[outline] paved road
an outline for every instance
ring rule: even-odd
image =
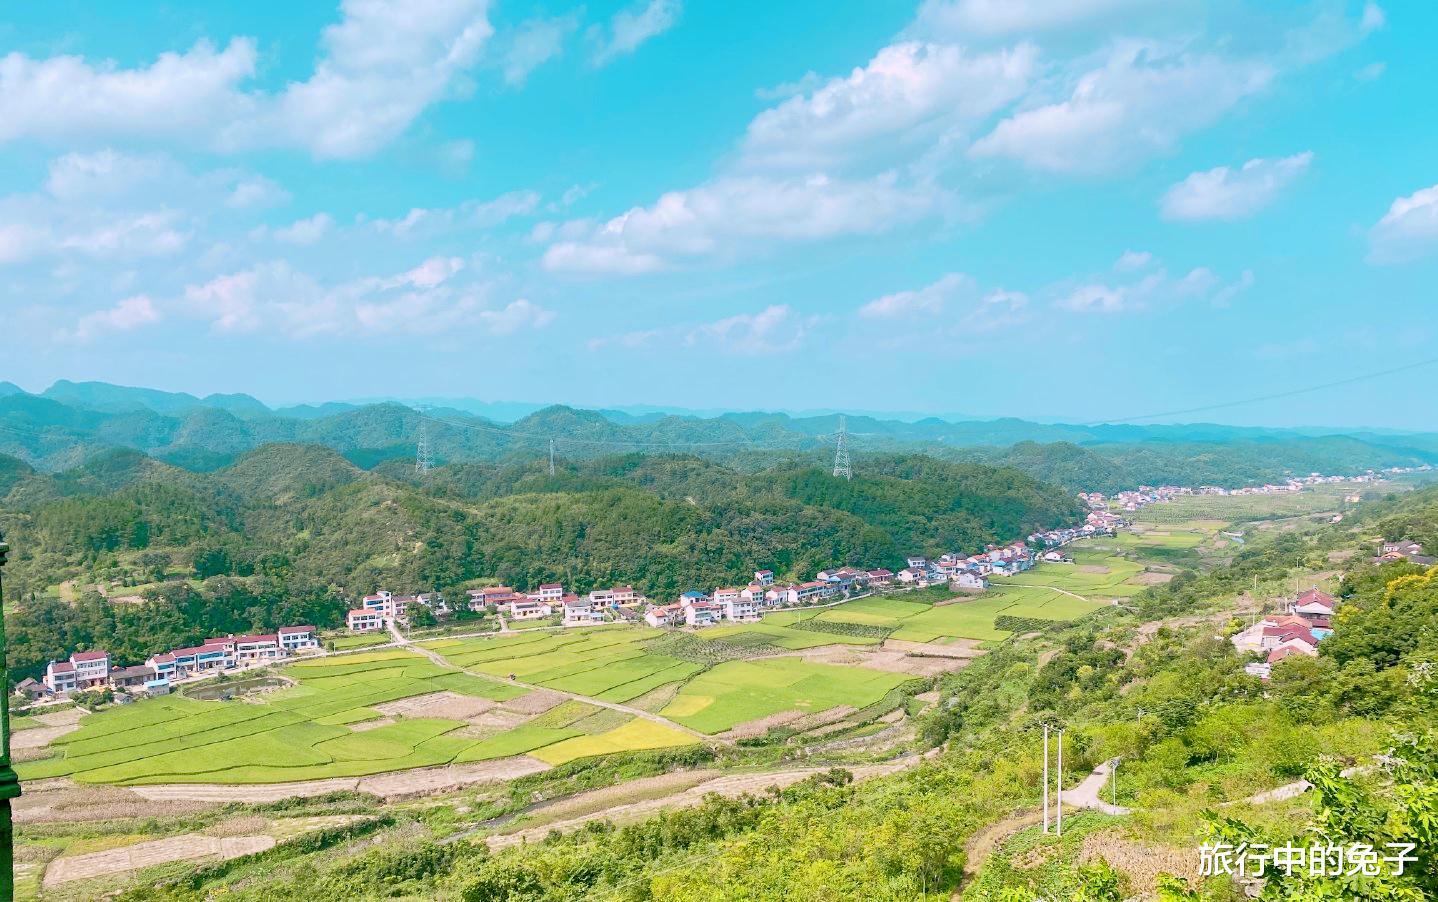
[[[1075,788],[1064,791],[1064,802],[1076,807],[1096,809],[1111,815],[1126,815],[1132,813],[1132,809],[1105,802],[1102,798],[1103,793],[1108,790],[1113,761],[1108,761],[1101,764]]]
[[[488,674],[472,671],[449,662],[438,653],[413,642],[402,634],[391,620],[388,624],[389,633],[396,640],[393,644],[418,652],[440,666],[448,668],[456,668],[484,679],[538,691],[548,692],[593,705],[627,713],[676,730],[705,741],[726,742],[653,713],[623,704],[602,700],[589,696],[528,683],[515,679],[501,680]]]

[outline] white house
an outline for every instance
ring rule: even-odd
[[[57,694],[72,692],[77,688],[75,666],[68,661],[53,661],[48,664],[43,681],[45,686],[52,692]]]
[[[557,605],[561,603],[565,594],[563,585],[558,583],[541,584],[535,592],[529,593],[530,598],[548,603],[552,605]]]
[[[565,627],[590,625],[604,622],[603,615],[595,611],[592,605],[588,599],[582,599],[575,595],[567,595],[562,598],[563,623]]]
[[[315,627],[307,625],[281,627],[276,631],[281,651],[290,654],[302,649],[319,648]]]
[[[366,608],[360,608],[347,611],[347,628],[353,632],[366,632],[384,629],[384,615],[378,610]]]
[[[104,651],[89,651],[72,654],[69,661],[74,667],[76,682],[79,688],[88,688],[102,685],[107,681],[110,670],[110,659],[108,653]]]
[[[758,585],[767,587],[774,583],[774,574],[772,570],[761,570],[755,571],[753,577],[753,582]]]
[[[667,605],[650,607],[644,616],[646,623],[653,627],[673,626],[686,622],[685,607],[677,602]]]
[[[280,642],[277,634],[239,636],[235,641],[235,656],[240,661],[252,661],[276,659],[281,656]]]
[[[736,622],[753,621],[760,619],[758,606],[754,601],[738,597],[719,602],[725,619]]]
[[[718,605],[705,601],[693,603],[684,607],[685,621],[688,625],[697,627],[711,625],[718,622],[722,616],[722,611]]]
[[[510,617],[515,620],[529,620],[550,617],[554,609],[547,603],[520,596],[508,604],[507,611]]]
[[[960,591],[982,591],[989,588],[989,582],[985,577],[977,573],[965,570],[958,572],[951,582],[951,587]]]

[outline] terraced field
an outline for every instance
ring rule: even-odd
[[[142,784],[187,782],[240,784],[281,782],[364,775],[421,767],[488,760],[559,746],[550,756],[565,760],[610,751],[692,743],[690,735],[655,723],[636,728],[628,715],[583,705],[538,711],[525,702],[529,690],[438,666],[408,651],[389,650],[293,664],[278,671],[297,684],[250,700],[200,701],[176,695],[148,700],[85,717],[79,729],[55,740],[58,756],[17,765],[22,781],[64,776],[86,783]]]
[[[687,683],[661,713],[674,721],[709,734],[719,733],[743,724],[786,712],[814,714],[840,706],[860,708],[875,702],[908,679],[905,675],[861,668],[812,663],[799,658],[783,657],[751,661],[732,661],[719,664]]]
[[[422,644],[458,666],[503,678],[512,675],[520,681],[619,703],[626,702],[665,684],[689,678],[704,668],[702,664],[647,650],[643,645],[665,635],[663,630],[617,627],[522,634],[517,636],[460,640],[439,640]]]

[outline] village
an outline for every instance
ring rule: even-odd
[[[1025,572],[1039,563],[1070,563],[1063,546],[1082,539],[1115,534],[1130,523],[1123,514],[1188,495],[1237,495],[1297,492],[1308,486],[1344,482],[1362,483],[1414,469],[1394,468],[1345,477],[1314,474],[1282,483],[1234,489],[1215,487],[1144,486],[1115,494],[1078,493],[1089,509],[1082,523],[1033,533],[1024,541],[989,546],[972,554],[946,553],[935,560],[911,555],[901,570],[847,566],[819,571],[811,581],[780,584],[771,569],[755,570],[748,585],[685,591],[672,601],[654,602],[630,585],[595,588],[581,596],[557,582],[541,584],[529,592],[504,585],[467,589],[464,611],[497,617],[501,631],[511,622],[567,628],[619,623],[644,623],[651,627],[696,629],[723,623],[754,623],[769,611],[844,601],[866,593],[907,591],[942,586],[957,594],[979,594],[990,588],[990,579]],[[106,689],[138,694],[167,694],[174,683],[270,663],[298,655],[324,653],[317,629],[310,625],[281,626],[272,633],[208,638],[196,646],[176,648],[150,656],[144,663],[116,667],[105,650],[82,650],[48,664],[41,680],[25,679],[15,689],[32,700],[65,699],[77,692]],[[1328,634],[1336,600],[1314,588],[1291,601],[1285,614],[1266,617],[1231,639],[1239,651],[1268,653],[1267,660],[1248,665],[1249,673],[1266,679],[1272,664],[1291,654],[1317,655],[1317,643]],[[425,608],[433,622],[445,621],[455,610],[438,591],[403,596],[378,589],[345,614],[344,628],[355,635],[410,627],[415,610]],[[1383,542],[1372,559],[1375,564],[1403,560],[1426,565],[1436,563],[1416,541]]]

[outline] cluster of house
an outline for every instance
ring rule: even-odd
[[[401,624],[408,624],[411,610],[418,606],[427,608],[438,618],[449,614],[449,607],[440,593],[434,592],[403,596],[397,596],[387,591],[382,590],[362,598],[361,607],[349,610],[346,615],[346,625],[351,631],[365,632],[385,629],[385,622],[392,620]]]
[[[213,637],[196,646],[179,648],[151,656],[143,665],[113,667],[107,651],[82,651],[72,654],[68,660],[48,662],[42,682],[27,678],[16,689],[32,697],[63,696],[78,690],[102,688],[126,689],[160,693],[167,691],[172,681],[255,662],[274,660],[319,647],[316,628],[309,625],[280,627],[274,634]]]
[[[1404,540],[1400,541],[1385,541],[1379,546],[1377,555],[1373,558],[1373,562],[1377,564],[1390,563],[1398,561],[1405,561],[1425,566],[1431,566],[1438,562],[1438,558],[1423,554],[1424,546],[1420,543],[1412,541]]]
[[[1319,642],[1332,633],[1331,620],[1337,605],[1336,598],[1314,587],[1298,595],[1286,605],[1287,614],[1270,615],[1230,638],[1237,651],[1248,653],[1266,653],[1266,660],[1248,664],[1245,671],[1266,680],[1269,676],[1272,666],[1285,658],[1295,654],[1317,656]]]
[[[1181,496],[1204,495],[1234,496],[1296,493],[1309,486],[1344,483],[1369,483],[1388,477],[1431,470],[1432,466],[1425,464],[1417,467],[1392,467],[1381,470],[1368,470],[1361,474],[1346,476],[1337,476],[1312,473],[1303,477],[1294,477],[1283,482],[1229,489],[1211,485],[1194,487],[1172,486],[1140,486],[1137,490],[1122,491],[1110,496],[1099,493],[1079,493],[1078,497],[1095,510],[1116,506],[1125,511],[1135,511],[1150,504],[1166,502]],[[1354,503],[1360,498],[1351,495],[1347,500]]]
[[[1104,535],[1112,535],[1128,523],[1121,516],[1106,509],[1095,508],[1088,513],[1084,522],[1076,526],[1064,527],[1033,533],[1028,538],[1030,543],[1049,549],[1057,549],[1075,540]],[[1079,497],[1093,506],[1094,502],[1088,499],[1097,496],[1101,507],[1103,496],[1096,493],[1092,496],[1081,493]],[[1046,560],[1060,560],[1064,558],[1060,553],[1052,557],[1046,552],[1044,556]]]

